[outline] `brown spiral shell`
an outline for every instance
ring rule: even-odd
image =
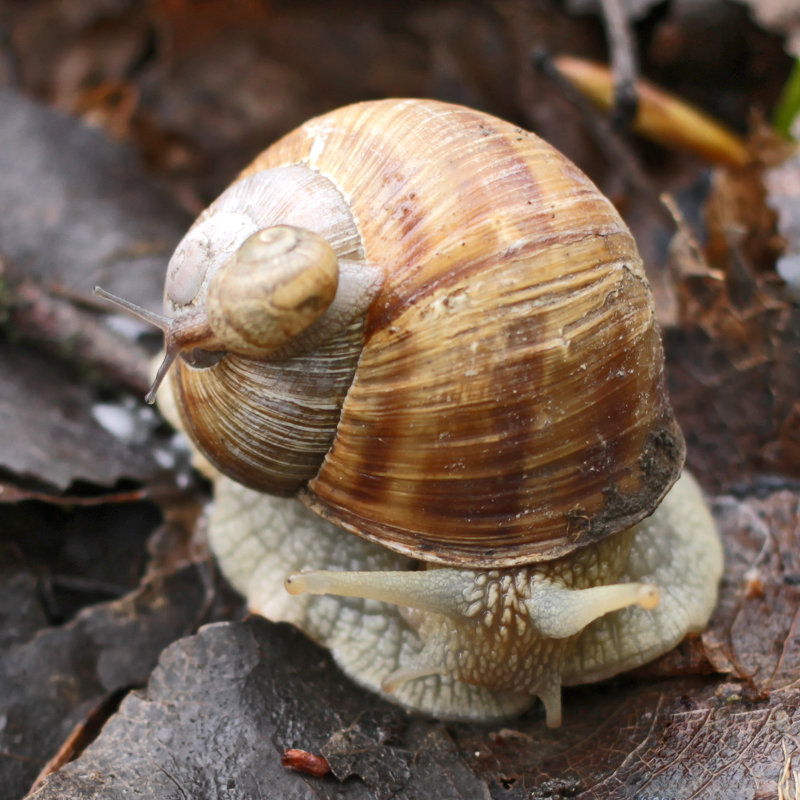
[[[362,322],[349,328],[361,351],[347,351],[354,372],[341,372],[324,428],[302,470],[276,488],[238,467],[230,468],[222,451],[209,455],[220,468],[251,485],[284,493],[296,491],[314,511],[344,528],[400,552],[437,563],[497,567],[553,558],[634,523],[651,513],[681,471],[685,447],[665,394],[662,351],[650,292],[633,238],[611,204],[569,160],[536,136],[483,113],[434,101],[390,100],[353,105],[309,121],[262,153],[241,177],[298,165],[336,187],[351,217],[364,261],[386,268],[385,284]],[[186,387],[211,373],[182,366],[175,378],[185,423],[196,403],[210,407],[209,392]],[[270,407],[269,386],[237,390],[247,405]],[[225,379],[242,379],[229,354],[214,368],[229,372]],[[292,363],[273,362],[265,368],[275,376]],[[313,372],[323,369],[324,354],[313,353]],[[208,440],[219,435],[201,434],[200,446],[209,454]],[[255,449],[258,426],[247,434]],[[305,410],[293,417],[308,427]],[[309,202],[310,193],[298,193],[297,202]],[[277,400],[280,415],[290,402]]]

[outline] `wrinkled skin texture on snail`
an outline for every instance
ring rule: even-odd
[[[195,449],[194,464],[213,482],[215,499],[208,523],[209,541],[225,576],[247,600],[250,610],[272,620],[290,622],[330,652],[343,671],[357,683],[409,709],[445,719],[487,721],[509,718],[527,709],[538,697],[544,704],[548,726],[561,725],[561,687],[600,681],[648,662],[675,647],[687,634],[703,631],[713,611],[723,564],[723,552],[712,517],[697,481],[686,470],[654,513],[637,525],[572,558],[524,568],[500,570],[438,570],[457,574],[466,603],[449,615],[421,611],[381,600],[333,595],[289,594],[284,587],[288,574],[318,570],[356,571],[376,576],[420,572],[414,561],[353,535],[318,517],[297,499],[275,497],[251,490],[222,475]],[[556,629],[575,613],[574,602],[581,594],[567,591],[610,583],[658,586],[658,605],[647,609],[635,604],[593,618],[598,609],[593,601],[580,605],[591,620],[566,635]],[[386,677],[417,668],[422,662],[436,671],[387,688]],[[172,424],[180,424],[168,384],[158,394],[159,407]],[[539,608],[529,602],[538,589]]]

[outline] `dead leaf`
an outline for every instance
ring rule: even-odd
[[[671,399],[686,438],[689,464],[708,489],[716,491],[740,484],[755,473],[773,473],[800,476],[800,463],[797,459],[796,387],[800,374],[796,369],[799,310],[788,305],[782,309],[762,310],[743,318],[731,309],[726,324],[728,335],[717,335],[695,326],[672,328],[664,332]]]
[[[194,566],[154,580],[119,600],[89,607],[70,623],[61,627],[41,629],[33,638],[21,639],[0,653],[0,797],[17,799],[26,791],[48,758],[56,752],[69,733],[103,699],[120,689],[142,684],[149,674],[160,652],[169,642],[193,629],[203,611],[208,577]]]
[[[344,790],[349,798],[397,798],[488,797],[487,787],[468,770],[439,723],[409,720],[404,712],[357,689],[333,667],[328,656],[287,625],[275,625],[255,617],[243,623],[213,625],[170,647],[162,656],[146,690],[130,695],[96,740],[79,759],[48,778],[34,796],[39,800],[70,800],[100,795],[109,800],[138,792],[154,798],[182,797],[209,798],[224,793],[230,800],[261,797],[340,798]],[[285,769],[280,758],[288,747],[319,751],[334,732],[344,730],[368,732],[367,749],[359,758],[360,769],[368,776],[364,782],[352,777],[342,785],[334,777],[314,778]],[[392,730],[391,742],[380,731]]]
[[[0,92],[0,204],[4,211],[0,218],[0,251],[9,274],[36,278],[39,284],[73,296],[91,300],[93,287],[99,284],[146,307],[160,309],[164,263],[189,222],[172,201],[147,178],[134,153],[128,147],[112,141],[103,133],[6,90]]]
[[[725,577],[727,590],[723,594],[711,628],[702,637],[710,658],[717,670],[745,680],[754,691],[765,694],[800,690],[800,660],[800,500],[796,493],[787,490],[774,493],[763,499],[739,500],[733,497],[720,498],[716,505],[716,515],[725,533],[727,565]]]
[[[25,85],[36,87],[36,95],[48,94],[52,103],[63,111],[74,110],[77,97],[101,75],[114,79],[123,77],[139,62],[151,43],[152,32],[140,3],[118,2],[113,8],[101,0],[45,0],[23,10],[11,7],[5,11],[12,46],[29,56],[18,64]]]
[[[800,391],[800,308],[781,290],[774,272],[775,241],[772,232],[772,212],[764,205],[765,193],[759,168],[720,172],[709,201],[710,237],[705,260],[690,263],[684,248],[672,248],[676,278],[677,321],[664,332],[671,400],[687,440],[688,460],[707,488],[717,491],[729,487],[755,473],[773,472],[793,476],[800,476],[800,436],[797,425]]]
[[[15,645],[28,639],[38,630],[47,624],[47,615],[43,606],[36,579],[29,572],[6,567],[0,573],[0,652],[6,652]]]
[[[63,489],[78,481],[86,481],[99,486],[112,486],[122,478],[143,479],[154,476],[161,468],[155,458],[156,440],[148,435],[160,423],[153,412],[119,409],[120,420],[117,425],[102,415],[102,407],[88,386],[75,383],[61,364],[43,356],[6,343],[0,345],[0,366],[4,379],[0,384],[0,425],[4,431],[0,453],[0,466],[10,475]],[[126,438],[125,431],[133,431],[131,438]]]

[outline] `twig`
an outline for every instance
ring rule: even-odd
[[[0,481],[0,504],[6,503],[15,504],[25,500],[34,500],[54,505],[89,507],[113,504],[138,502],[148,499],[150,495],[147,489],[141,489],[90,496],[61,495],[24,488],[11,483]]]
[[[622,0],[602,0],[602,4],[611,65],[614,78],[614,103],[612,115],[613,124],[618,130],[630,127],[636,117],[638,106],[638,93],[636,83],[638,76],[638,58],[628,16],[623,7]]]

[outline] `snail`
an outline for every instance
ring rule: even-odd
[[[310,120],[265,150],[195,222],[168,263],[163,316],[102,293],[164,329],[166,353],[152,389],[166,415],[189,436],[216,493],[208,533],[221,567],[257,614],[294,623],[325,646],[352,679],[412,710],[448,719],[492,720],[515,715],[540,698],[549,727],[561,724],[561,687],[605,678],[655,658],[706,625],[715,604],[723,557],[713,521],[696,481],[682,469],[686,450],[665,390],[662,350],[651,293],[633,238],[612,205],[574,164],[537,136],[481,112],[436,101],[406,99],[358,103]]]

